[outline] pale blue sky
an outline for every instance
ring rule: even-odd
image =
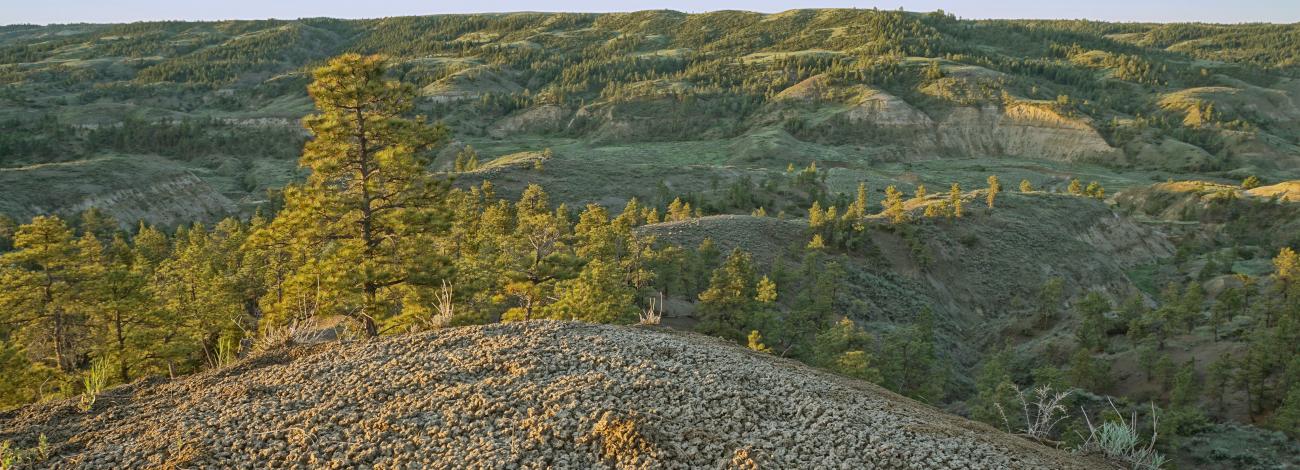
[[[1196,21],[1228,23],[1247,22],[1300,23],[1300,0],[1085,0],[1063,1],[1037,0],[877,0],[857,1],[835,0],[726,0],[703,3],[675,0],[646,1],[636,0],[565,0],[544,2],[512,0],[437,1],[277,0],[0,0],[0,24],[28,23],[117,22],[172,19],[195,20],[320,17],[357,18],[448,13],[527,11],[574,11],[593,12],[662,9],[696,12],[730,9],[772,12],[795,8],[844,7],[895,9],[901,6],[908,11],[930,11],[942,9],[964,18],[1082,18],[1115,21],[1171,22]]]

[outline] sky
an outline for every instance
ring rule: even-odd
[[[724,0],[711,2],[619,0],[553,0],[546,2],[515,0],[434,1],[398,0],[112,0],[0,0],[0,24],[32,23],[37,24],[86,22],[113,23],[153,20],[206,20],[320,17],[357,18],[455,13],[530,11],[567,11],[596,12],[670,9],[687,12],[700,12],[729,9],[774,12],[797,8],[838,7],[896,9],[900,7],[910,11],[932,11],[940,9],[963,18],[1050,18],[1153,22],[1178,22],[1195,21],[1225,23],[1253,22],[1300,23],[1300,0],[1084,0],[1062,1],[1040,0],[871,0],[867,1],[835,0]]]

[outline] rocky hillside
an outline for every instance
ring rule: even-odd
[[[330,343],[280,348],[210,372],[168,383],[142,382],[105,391],[89,413],[79,412],[71,400],[35,405],[0,414],[0,438],[33,447],[41,434],[48,439],[51,456],[40,465],[56,468],[224,467],[405,468],[409,467],[598,468],[789,468],[1106,468],[1102,463],[1041,446],[903,398],[868,383],[846,379],[707,337],[661,329],[552,322],[527,322],[394,336],[366,342]]]

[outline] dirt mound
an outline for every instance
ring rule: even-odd
[[[0,438],[32,445],[41,433],[49,438],[54,456],[42,464],[60,468],[219,467],[404,468],[408,467],[575,468],[821,467],[828,468],[1093,468],[1097,465],[929,408],[864,382],[845,379],[713,339],[660,329],[554,322],[531,322],[465,328],[279,351],[171,383],[122,387],[106,392],[90,413],[77,412],[73,401],[35,405],[0,415]]]
[[[1300,180],[1296,181],[1286,181],[1273,185],[1257,187],[1246,192],[1252,196],[1261,197],[1277,197],[1281,200],[1296,202],[1300,202]]]

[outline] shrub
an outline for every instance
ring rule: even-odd
[[[1088,417],[1086,410],[1083,414],[1089,434],[1075,452],[1101,454],[1107,458],[1124,464],[1133,469],[1161,469],[1167,461],[1165,457],[1155,450],[1158,433],[1158,421],[1154,404],[1152,408],[1152,434],[1150,439],[1144,446],[1137,430],[1137,415],[1135,411],[1127,421],[1111,401],[1110,406],[1118,418],[1118,421],[1108,421],[1096,427]]]
[[[83,412],[87,412],[92,409],[98,395],[105,387],[111,374],[110,367],[106,361],[99,359],[92,362],[92,366],[83,380],[84,387],[81,394],[80,407]]]
[[[283,326],[270,329],[253,345],[252,350],[259,353],[279,348],[300,344],[312,344],[320,342],[325,339],[327,329],[322,328],[313,316],[303,320],[294,322]]]
[[[1024,422],[1024,429],[1019,432],[1013,431],[1011,423],[1002,404],[995,402],[994,404],[1002,418],[1008,432],[1016,433],[1040,442],[1052,443],[1051,438],[1054,427],[1069,416],[1062,402],[1071,394],[1070,390],[1054,393],[1050,386],[1041,386],[1036,388],[1030,393],[1026,393],[1013,384],[1014,396],[1021,405]]]

